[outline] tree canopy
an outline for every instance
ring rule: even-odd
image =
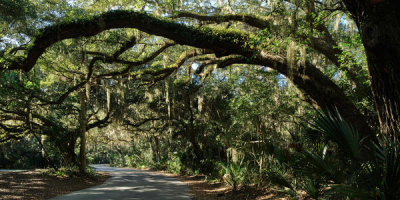
[[[152,162],[163,166],[169,158],[168,167],[211,173],[215,176],[216,162],[222,162],[223,168],[234,177],[235,169],[260,169],[253,176],[267,174],[268,180],[283,179],[292,176],[304,176],[303,185],[317,188],[321,195],[328,195],[323,187],[333,182],[338,184],[336,195],[342,186],[361,189],[360,195],[367,195],[370,185],[362,185],[357,179],[366,176],[367,172],[347,181],[346,176],[355,175],[357,170],[365,170],[365,164],[376,158],[371,151],[383,153],[394,162],[392,170],[398,169],[398,138],[400,126],[400,72],[397,57],[400,53],[399,20],[400,3],[394,0],[276,0],[260,1],[238,0],[195,1],[159,0],[142,1],[20,0],[16,1],[0,0],[0,141],[6,144],[10,141],[34,137],[48,161],[56,166],[58,161],[66,165],[80,164],[81,172],[86,170],[86,161],[105,160],[126,165]],[[383,195],[397,195],[393,188],[400,183],[393,180],[384,180],[393,183],[393,187],[376,186]],[[107,149],[107,154],[118,155],[112,159],[98,153]],[[325,175],[320,179],[311,174],[312,169]],[[326,158],[327,149],[336,148],[335,152],[328,152],[331,158]],[[79,144],[80,160],[77,159],[75,149]],[[377,161],[373,166],[388,170]],[[236,187],[240,180],[232,179],[231,183]],[[262,171],[270,165],[275,171]],[[288,188],[294,190],[292,183],[285,183]],[[285,166],[295,166],[301,162],[299,169]],[[294,153],[298,159],[288,158]],[[292,175],[282,175],[283,170]]]

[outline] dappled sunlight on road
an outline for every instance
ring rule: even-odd
[[[112,177],[103,184],[98,186],[79,191],[52,199],[53,200],[67,200],[71,199],[78,200],[89,199],[102,200],[115,199],[122,200],[149,199],[166,200],[170,199],[183,200],[188,200],[192,198],[189,194],[189,189],[186,184],[180,181],[175,178],[134,169],[130,169],[114,168],[103,165],[93,165],[97,171],[105,171],[110,173]]]

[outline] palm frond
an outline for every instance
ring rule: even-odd
[[[357,130],[349,123],[345,121],[337,111],[335,113],[329,112],[326,114],[322,114],[316,119],[312,125],[312,127],[321,134],[324,138],[337,144],[342,152],[347,156],[353,159],[358,159],[360,154],[362,140],[359,138],[359,134]]]
[[[400,144],[396,140],[392,139],[385,138],[380,140],[379,139],[379,143],[375,145],[375,151],[374,151],[376,172],[377,174],[382,176],[382,179],[380,187],[381,190],[386,199],[400,199]]]

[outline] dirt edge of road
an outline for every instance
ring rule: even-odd
[[[40,170],[18,172],[0,172],[0,199],[14,200],[18,199],[31,200],[42,200],[62,195],[104,183],[110,176],[107,172],[98,172],[93,176],[75,177],[47,175],[43,169]]]
[[[194,197],[194,200],[237,200],[241,199],[252,200],[273,200],[277,199],[282,200],[290,199],[285,197],[285,195],[274,190],[266,188],[258,188],[250,186],[245,188],[242,188],[237,191],[233,191],[231,187],[226,186],[225,184],[220,182],[212,183],[205,181],[205,176],[201,175],[192,176],[171,174],[171,173],[164,171],[159,171],[148,169],[143,169],[152,173],[161,174],[174,177],[181,181],[185,183],[189,186],[191,195]]]

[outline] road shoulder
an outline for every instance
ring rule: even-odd
[[[35,199],[40,200],[62,195],[94,186],[99,185],[105,182],[110,176],[107,172],[99,172],[93,177],[58,177],[44,174],[44,170],[34,170],[32,171],[8,172],[0,172],[0,199],[14,200],[15,199]]]

